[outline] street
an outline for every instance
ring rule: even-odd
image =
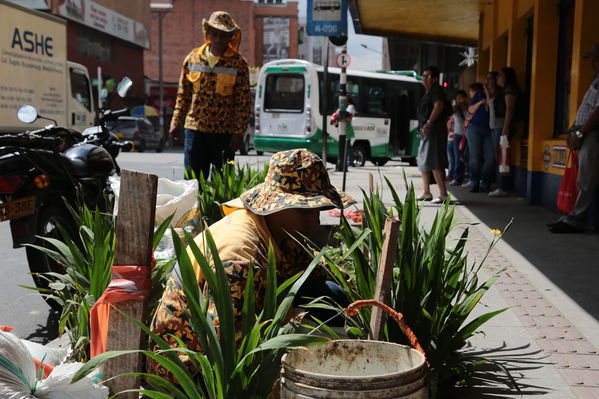
[[[19,337],[42,343],[45,343],[57,337],[57,322],[59,314],[53,312],[37,292],[21,287],[34,285],[30,275],[24,248],[13,249],[9,221],[0,223],[0,257],[4,260],[0,265],[0,273],[3,277],[0,281],[0,325],[15,326],[14,333]],[[117,159],[121,168],[141,171],[176,180],[183,178],[183,154],[181,148],[159,153],[151,151],[141,153],[121,153]],[[250,156],[236,156],[236,161],[244,164],[248,163],[254,165],[265,162],[269,159],[269,155],[257,156],[253,150]]]

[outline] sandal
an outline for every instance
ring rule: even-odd
[[[430,201],[434,198],[433,197],[431,193],[424,193],[422,194],[416,198],[416,200],[421,201]]]
[[[431,204],[441,204],[445,203],[445,202],[449,196],[440,196],[431,201]]]

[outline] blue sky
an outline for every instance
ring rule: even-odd
[[[351,20],[348,15],[349,28],[348,26],[348,52],[352,60],[349,68],[359,70],[372,70],[381,69],[382,65],[382,38],[377,36],[361,35],[355,34]],[[300,17],[306,17],[307,11],[307,0],[294,0],[298,2],[299,14]],[[334,65],[335,60],[330,60],[330,64]],[[365,44],[368,48],[361,47],[361,44]]]

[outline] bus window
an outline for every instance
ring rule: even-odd
[[[329,85],[327,115],[333,114],[339,107],[339,75],[330,74],[329,77],[328,87]],[[351,76],[347,77],[346,91],[348,99],[353,103],[356,108],[358,113],[360,113],[360,85],[359,77]],[[322,91],[322,73],[319,71],[319,86]],[[319,103],[320,109],[323,109],[322,95]]]
[[[362,106],[364,115],[365,114],[372,117],[388,117],[388,108],[386,102],[386,91],[385,82],[381,81],[377,81],[370,79],[364,79],[364,103]]]
[[[289,112],[303,112],[304,108],[304,78],[302,74],[269,74],[266,79],[264,99],[265,99],[264,111],[278,112],[282,111]]]

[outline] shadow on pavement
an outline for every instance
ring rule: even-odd
[[[42,344],[46,344],[58,337],[59,320],[60,316],[60,312],[54,310],[50,310],[45,324],[38,324],[35,330],[31,332],[28,336],[24,337],[24,339],[34,342]]]
[[[540,369],[551,363],[545,357],[542,350],[530,350],[530,344],[523,345],[518,347],[507,347],[505,342],[501,346],[480,351],[466,351],[466,355],[480,359],[481,363],[475,366],[473,377],[470,381],[471,385],[452,389],[451,393],[441,397],[448,398],[499,398],[543,395],[549,392],[547,388],[527,383],[526,375],[530,375],[530,371]]]
[[[512,217],[515,221],[503,238],[512,248],[518,252],[595,319],[599,319],[599,292],[596,288],[596,282],[599,275],[599,235],[591,232],[580,234],[553,234],[548,231],[546,224],[555,220],[559,216],[544,208],[527,204],[526,199],[513,195],[501,198],[491,198],[485,193],[470,193],[468,188],[450,187],[451,196],[457,199],[490,228],[503,230]],[[550,300],[551,292],[544,292]]]

